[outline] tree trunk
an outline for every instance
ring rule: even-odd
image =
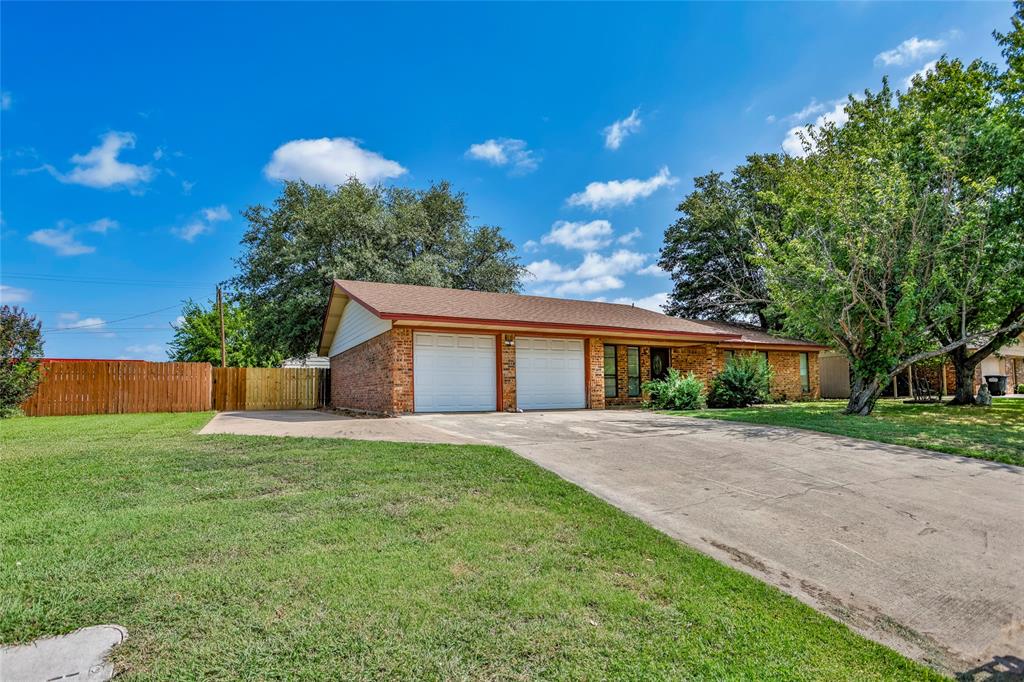
[[[954,368],[956,380],[954,396],[951,405],[969,405],[974,404],[974,371],[980,361],[976,352],[974,356],[969,355],[966,347],[960,347],[951,352],[949,356]]]
[[[881,386],[877,378],[866,379],[862,377],[855,377],[851,390],[851,394],[844,412],[849,415],[868,416],[873,410],[879,394],[881,390]]]

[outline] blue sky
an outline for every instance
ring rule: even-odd
[[[696,175],[734,167],[748,152],[799,151],[789,130],[825,117],[841,117],[835,104],[849,93],[877,87],[885,73],[896,87],[941,54],[1001,62],[990,31],[1008,27],[1011,3],[940,3],[556,5],[150,4],[4,3],[2,8],[0,170],[2,297],[40,315],[48,356],[161,359],[182,299],[211,297],[217,282],[231,277],[247,204],[272,202],[283,176],[331,183],[353,173],[365,179],[419,188],[444,178],[466,193],[477,223],[501,225],[535,275],[526,291],[657,306],[671,283],[653,267],[664,231]]]

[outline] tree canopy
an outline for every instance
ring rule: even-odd
[[[32,396],[40,380],[40,363],[43,353],[43,342],[40,322],[21,307],[4,305],[0,309],[0,418],[11,416],[18,413],[21,404]]]
[[[674,285],[665,310],[670,314],[690,318],[737,322],[754,323],[766,330],[779,328],[780,320],[769,313],[770,297],[763,270],[755,261],[758,230],[778,224],[781,214],[779,207],[763,197],[776,189],[788,160],[782,154],[752,155],[726,179],[717,171],[694,179],[695,189],[676,207],[681,216],[666,230],[659,266],[671,275]]]
[[[211,302],[205,307],[189,299],[183,306],[181,320],[175,327],[168,354],[174,362],[208,362],[215,366],[221,366],[220,317],[216,305]],[[283,360],[282,353],[263,348],[254,343],[252,319],[238,303],[224,303],[225,344],[228,367],[275,367]]]
[[[272,207],[253,205],[243,213],[249,224],[242,241],[243,253],[236,261],[240,273],[231,282],[238,302],[244,306],[252,322],[252,338],[257,345],[290,356],[301,356],[314,351],[332,278],[425,285],[484,291],[516,292],[526,268],[520,265],[512,242],[504,237],[499,226],[471,226],[464,193],[454,192],[448,182],[439,182],[424,190],[367,186],[354,178],[334,190],[301,182],[286,182]]]

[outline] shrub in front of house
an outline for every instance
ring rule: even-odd
[[[773,373],[767,362],[759,355],[748,354],[746,355],[736,355],[727,362],[723,371],[713,378],[708,394],[708,404],[712,407],[732,408],[743,407],[770,402],[771,396],[770,390],[773,377]]]
[[[1024,383],[1017,385],[1015,391],[1018,394],[1024,394]]]
[[[683,375],[675,369],[669,369],[667,378],[644,382],[643,389],[649,396],[644,405],[656,409],[681,410],[693,410],[706,408],[705,389],[704,382],[695,376],[693,372]]]

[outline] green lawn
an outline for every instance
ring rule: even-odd
[[[0,642],[13,643],[103,622],[126,625],[130,637],[114,658],[130,679],[270,678],[583,679],[925,679],[938,676],[766,585],[683,546],[503,448],[195,435],[210,414],[16,418],[0,425]]]
[[[908,405],[899,400],[880,400],[870,417],[847,416],[841,413],[846,401],[827,401],[770,405],[741,409],[715,409],[674,413],[688,416],[794,427],[932,450],[959,455],[1024,466],[1024,400],[995,398],[991,408],[953,407],[946,405]]]

